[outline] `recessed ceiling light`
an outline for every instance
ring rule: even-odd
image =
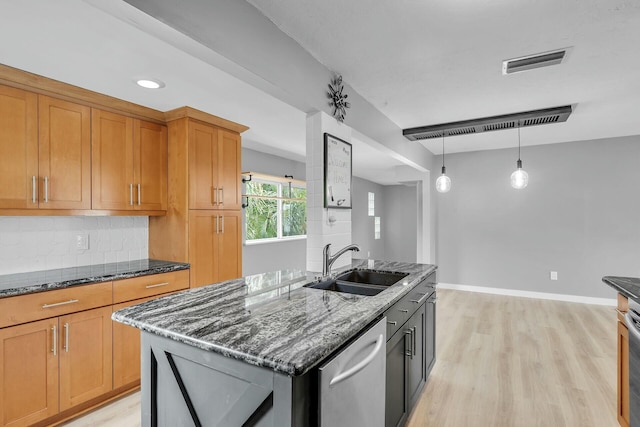
[[[138,79],[136,82],[139,86],[150,89],[157,89],[162,88],[166,85],[162,81],[155,79]]]

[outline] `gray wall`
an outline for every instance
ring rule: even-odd
[[[372,191],[375,195],[375,215],[384,217],[383,209],[385,198],[384,186],[375,183],[358,177],[353,177],[352,185],[353,189],[352,196],[352,241],[360,246],[361,250],[359,253],[353,255],[354,258],[367,258],[368,252],[371,259],[385,259],[385,234],[383,229],[380,240],[374,239],[374,217],[368,215],[368,193]]]
[[[384,186],[355,176],[353,180],[352,223],[352,241],[360,245],[362,251],[356,254],[353,258],[366,258],[369,252],[371,259],[380,259],[394,261],[416,262],[417,256],[417,187],[401,185]],[[373,192],[375,196],[375,216],[381,217],[381,238],[377,240],[374,237],[374,217],[368,216],[368,192]]]
[[[417,199],[418,195],[416,186],[396,185],[394,186],[385,186],[384,191],[384,199],[385,201],[381,224],[382,233],[385,238],[385,259],[391,261],[416,262],[417,258],[417,225],[418,215]]]
[[[292,241],[243,245],[243,276],[283,269],[295,268],[304,270],[306,266],[306,239],[301,239]],[[303,163],[243,148],[242,153],[242,170],[280,176],[293,175],[295,179],[305,180],[306,171]],[[243,226],[243,242],[245,238],[245,231]],[[243,224],[244,226],[244,211],[243,213]]]
[[[523,168],[529,173],[529,187],[520,191],[510,188],[509,177],[516,166],[517,149],[508,149],[446,155],[447,171],[452,180],[452,190],[446,194],[436,193],[438,214],[437,259],[440,282],[606,298],[614,297],[615,293],[600,281],[603,275],[640,276],[640,185],[640,136],[524,147],[522,151]],[[550,270],[558,271],[558,281],[549,281]]]

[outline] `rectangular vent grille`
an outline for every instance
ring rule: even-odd
[[[567,50],[565,49],[548,52],[517,58],[515,58],[503,61],[502,70],[503,75],[545,67],[560,64],[565,58]]]
[[[517,113],[449,123],[405,129],[403,131],[403,135],[408,139],[412,141],[417,141],[438,138],[445,136],[463,135],[493,131],[523,127],[557,123],[566,121],[572,112],[572,105],[563,106]]]

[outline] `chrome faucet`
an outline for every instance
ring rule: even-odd
[[[323,250],[323,269],[322,276],[326,276],[330,273],[332,264],[337,260],[337,258],[349,250],[358,252],[360,249],[357,244],[351,244],[339,250],[335,255],[331,255],[330,248],[331,244],[327,244]]]

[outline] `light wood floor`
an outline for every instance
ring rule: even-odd
[[[447,290],[439,290],[437,309],[437,360],[420,399],[408,422],[407,427],[523,427],[534,426],[557,427],[614,427],[618,425],[616,419],[616,317],[613,307],[606,307]],[[113,427],[134,427],[140,425],[139,392],[70,423],[66,427],[108,426]]]

